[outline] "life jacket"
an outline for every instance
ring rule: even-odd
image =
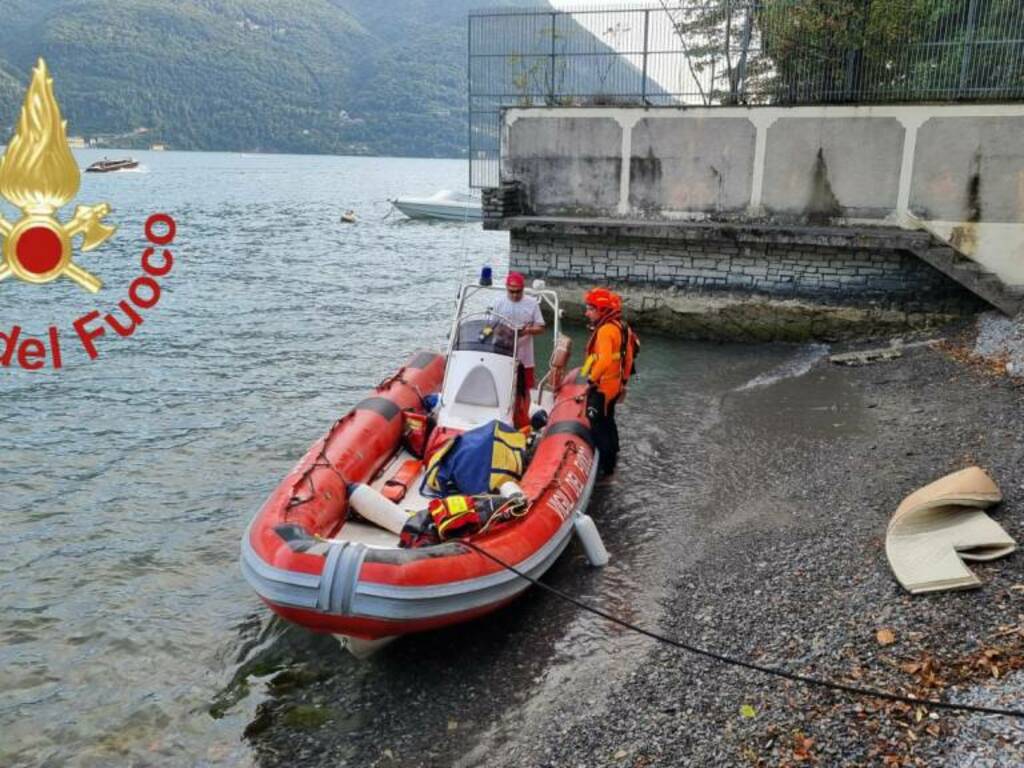
[[[525,497],[505,498],[499,495],[485,495],[469,496],[460,494],[431,500],[427,509],[418,512],[409,518],[401,532],[399,546],[403,548],[416,548],[433,545],[455,538],[463,538],[496,524],[503,524],[521,517],[527,513],[529,504]]]
[[[425,413],[414,410],[404,410],[403,415],[403,421],[402,444],[409,453],[418,458],[423,458],[427,444],[430,431],[430,426],[428,417]]]
[[[428,509],[441,541],[460,537],[479,529],[483,523],[480,515],[477,511],[474,497],[467,495],[455,495],[442,498],[432,499],[429,503]]]
[[[611,369],[602,373],[600,381],[596,382],[609,399],[622,393],[636,369],[636,360],[640,345],[638,336],[622,318],[620,312],[612,312],[600,321],[588,341],[586,349],[587,357],[582,371],[584,375],[588,375],[591,367],[597,360],[596,350],[598,335],[605,325],[611,324],[618,330],[620,338],[618,350],[612,353],[612,361],[618,364]]]
[[[424,459],[428,462],[430,458],[435,452],[443,447],[453,438],[461,434],[464,430],[441,426],[436,426],[431,431],[426,446]]]
[[[460,494],[484,494],[497,491],[504,482],[521,480],[526,466],[526,454],[527,436],[507,425],[495,420],[453,438],[430,455],[421,489],[426,495],[441,496]]]

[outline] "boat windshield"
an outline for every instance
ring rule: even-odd
[[[492,318],[474,318],[465,320],[458,327],[454,349],[458,351],[475,351],[492,353],[509,357],[513,355],[515,343],[515,330],[505,323]]]

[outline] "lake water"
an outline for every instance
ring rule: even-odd
[[[350,711],[372,711],[377,690],[408,683],[425,695],[458,697],[394,665],[428,640],[411,638],[382,662],[361,663],[273,619],[242,579],[237,565],[240,536],[259,504],[322,431],[419,347],[441,348],[460,278],[487,263],[504,273],[508,236],[469,225],[412,222],[390,213],[386,198],[466,187],[464,161],[170,153],[140,153],[139,172],[85,176],[76,203],[110,202],[119,232],[113,240],[75,261],[103,278],[106,286],[95,296],[64,279],[41,287],[10,279],[0,283],[0,334],[17,324],[40,339],[53,324],[62,338],[62,370],[0,369],[0,765],[245,764],[268,759],[251,725],[272,693],[253,661],[271,659],[275,671],[324,656],[346,683],[336,695]],[[577,551],[552,576],[559,585],[642,619],[657,617],[659,596],[679,552],[664,546],[670,519],[705,502],[689,493],[678,453],[700,451],[700,437],[717,418],[719,398],[792,358],[792,349],[684,344],[651,339],[645,344],[640,377],[620,420],[626,425],[623,471],[632,479],[595,498],[595,518],[609,528],[624,504],[645,511],[639,522],[605,533],[614,563],[600,574],[584,567]],[[601,666],[641,642],[545,597],[528,596],[545,607],[530,664],[518,666],[524,696],[500,708],[524,718],[544,716],[533,703],[580,685],[611,685],[616,677]],[[173,271],[160,279],[161,297],[131,337],[121,339],[108,328],[92,361],[75,341],[71,323],[91,310],[112,311],[139,275],[145,218],[160,210],[177,220]],[[497,644],[522,614],[508,613],[493,622],[478,622],[465,630],[472,642]],[[504,728],[520,727],[512,716],[460,734],[470,745],[500,744]],[[465,673],[487,681],[489,667],[471,664]],[[360,216],[354,226],[338,222],[346,208]],[[641,597],[628,596],[639,580],[649,587]],[[83,168],[100,153],[78,152]]]

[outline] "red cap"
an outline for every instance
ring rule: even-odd
[[[524,275],[518,272],[513,271],[508,273],[505,283],[506,287],[513,288],[517,288],[521,289],[525,287],[525,279]]]
[[[613,309],[617,310],[621,309],[621,298],[615,293],[608,289],[599,287],[591,290],[585,294],[584,300],[587,305],[603,310]]]

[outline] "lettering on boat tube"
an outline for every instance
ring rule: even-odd
[[[572,462],[565,473],[565,488],[558,488],[548,497],[548,503],[564,522],[575,508],[586,486],[592,464],[592,456],[584,451],[577,451]]]
[[[26,370],[39,370],[47,367],[61,369],[67,349],[81,350],[90,360],[99,357],[104,345],[113,339],[130,337],[145,322],[149,311],[156,307],[162,296],[161,280],[171,273],[174,263],[174,255],[170,247],[176,237],[176,223],[172,217],[162,212],[150,216],[143,227],[146,243],[139,260],[139,272],[129,285],[124,297],[106,310],[94,309],[81,315],[71,322],[71,328],[62,330],[52,324],[43,336],[34,336],[24,332],[18,323],[0,329],[0,364],[5,367],[19,367]]]

